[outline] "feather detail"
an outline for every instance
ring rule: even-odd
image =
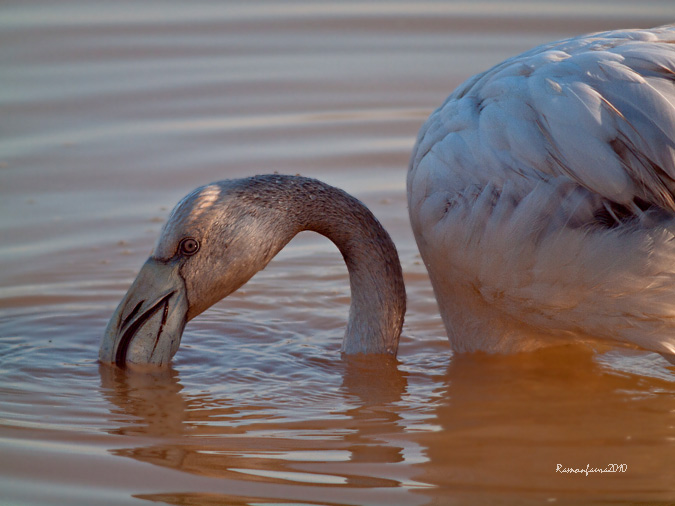
[[[408,195],[411,224],[434,288],[454,350],[516,351],[579,335],[627,342],[668,355],[675,353],[675,42],[675,25],[648,30],[633,30],[599,33],[548,44],[510,59],[473,78],[456,90],[421,128],[408,173]]]

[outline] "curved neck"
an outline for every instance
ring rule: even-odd
[[[342,352],[347,354],[366,353],[379,353],[396,354],[406,308],[406,297],[401,266],[396,248],[389,235],[365,205],[345,192],[314,179],[295,176],[274,175],[263,177],[274,189],[277,204],[291,218],[293,231],[292,235],[305,230],[313,231],[324,235],[337,246],[343,257],[349,272],[351,299],[348,323],[342,346]]]
[[[397,251],[390,237],[371,212],[359,201],[341,190],[321,184],[321,189],[318,193],[321,197],[310,201],[313,208],[306,213],[306,230],[312,230],[325,236],[337,246],[343,257],[349,272],[351,299],[348,322],[341,351],[348,354],[361,353],[385,353],[396,355],[406,307],[406,297],[402,271]]]

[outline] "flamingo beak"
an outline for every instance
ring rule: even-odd
[[[163,262],[150,258],[144,264],[130,288],[112,316],[105,331],[99,353],[99,360],[104,363],[116,363],[120,368],[129,363],[136,364],[150,364],[159,366],[168,364],[178,349],[187,318],[188,306],[185,283],[179,272],[179,266],[171,262]]]

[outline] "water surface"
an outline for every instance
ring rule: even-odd
[[[549,40],[611,28],[656,26],[675,19],[672,2],[514,2],[323,2],[110,2],[67,0],[57,2],[4,2],[0,10],[0,235],[0,504],[276,504],[351,505],[631,503],[671,504],[675,499],[675,370],[657,355],[634,350],[576,346],[517,356],[452,355],[406,217],[405,174],[416,131],[429,113],[463,80],[509,56]],[[249,285],[189,323],[172,367],[150,375],[100,366],[96,360],[101,331],[152,247],[160,227],[174,203],[193,188],[212,181],[275,171],[317,177],[351,192],[368,205],[392,235],[401,254],[410,305],[397,361],[376,359],[340,360],[339,349],[349,305],[348,273],[335,246],[320,236],[302,233]],[[626,465],[623,473],[562,474],[556,468],[606,468],[611,464]]]

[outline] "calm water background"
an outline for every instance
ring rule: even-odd
[[[675,501],[675,369],[655,354],[623,349],[589,349],[581,345],[518,356],[452,356],[407,220],[404,177],[414,137],[425,117],[463,80],[509,56],[549,40],[613,28],[654,26],[675,20],[673,1],[495,2],[111,2],[64,0],[57,2],[3,1],[0,13],[0,504],[306,504],[351,505],[632,503],[671,504]],[[193,187],[216,180],[276,171],[317,177],[355,194],[370,207],[393,236],[401,255],[410,300],[398,361],[340,360],[339,349],[349,303],[347,272],[335,247],[319,235],[301,235],[249,284],[190,323],[172,367],[158,374],[135,374],[97,365],[97,349],[107,320],[146,257],[171,206]],[[579,468],[626,464],[626,473],[556,474],[556,465]]]

